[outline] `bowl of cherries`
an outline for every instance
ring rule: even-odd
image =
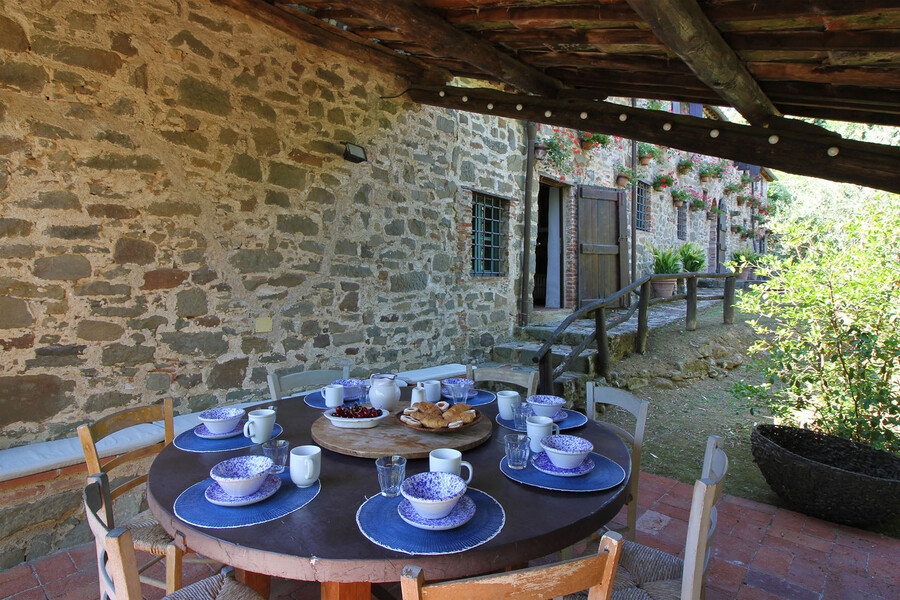
[[[350,406],[342,406],[326,410],[323,414],[334,426],[341,428],[371,428],[376,426],[380,420],[389,415],[389,411],[382,409],[374,408],[370,405],[354,405]]]

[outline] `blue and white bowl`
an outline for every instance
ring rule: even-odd
[[[592,443],[585,439],[577,436],[562,434],[564,435],[552,435],[542,438],[540,444],[554,466],[563,469],[573,469],[579,466],[593,449]]]
[[[216,464],[210,471],[210,475],[221,487],[226,494],[233,497],[242,497],[249,496],[257,492],[264,482],[274,463],[271,458],[257,455],[251,455],[232,458]]]
[[[417,513],[426,519],[439,519],[447,516],[453,509],[466,492],[467,486],[464,480],[459,476],[451,473],[439,472],[424,472],[412,476],[404,480],[401,485],[400,492],[410,503]]]
[[[343,396],[344,400],[355,400],[359,398],[363,384],[362,380],[350,378],[351,379],[340,379],[332,382],[333,385],[341,385],[344,389],[344,394]]]
[[[222,407],[207,410],[202,412],[198,415],[199,419],[212,434],[223,434],[233,431],[246,412],[244,409],[235,407]]]
[[[565,399],[557,396],[549,395],[534,395],[528,396],[527,401],[531,407],[535,415],[539,416],[554,417],[565,404]]]

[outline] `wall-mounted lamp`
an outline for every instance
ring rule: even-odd
[[[361,146],[348,142],[340,142],[346,146],[343,153],[343,158],[348,161],[355,163],[367,162],[366,150]]]

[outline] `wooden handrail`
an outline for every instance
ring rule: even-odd
[[[686,330],[695,330],[697,325],[697,286],[699,279],[725,279],[724,293],[703,299],[724,300],[723,320],[727,325],[734,322],[734,302],[737,273],[702,273],[696,272],[672,274],[652,274],[644,276],[605,298],[595,301],[576,310],[557,327],[533,357],[533,361],[539,363],[540,382],[538,387],[543,395],[552,393],[553,381],[567,369],[593,341],[598,343],[599,368],[601,375],[608,378],[610,373],[610,363],[608,331],[630,319],[638,309],[638,328],[635,343],[635,352],[644,353],[649,332],[648,319],[649,307],[656,304],[687,299]],[[595,330],[573,349],[557,367],[553,369],[551,348],[563,333],[574,321],[593,315],[595,320]],[[685,279],[687,292],[676,296],[649,299],[650,282],[661,279]],[[605,322],[607,308],[619,302],[623,298],[639,289],[639,300],[632,303],[626,312],[609,323]]]

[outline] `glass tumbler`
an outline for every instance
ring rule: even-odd
[[[516,429],[525,433],[527,426],[527,419],[532,415],[532,411],[531,407],[528,403],[522,402],[513,407],[514,424]]]
[[[381,494],[386,497],[395,497],[399,495],[401,484],[405,476],[406,457],[396,456],[384,456],[376,459],[376,464]]]
[[[273,473],[280,473],[284,471],[289,449],[289,443],[285,440],[269,440],[261,445],[264,456],[271,458],[274,464],[270,471]]]
[[[508,434],[504,437],[507,462],[510,468],[520,470],[526,468],[530,450],[530,440],[528,436],[523,434]]]

